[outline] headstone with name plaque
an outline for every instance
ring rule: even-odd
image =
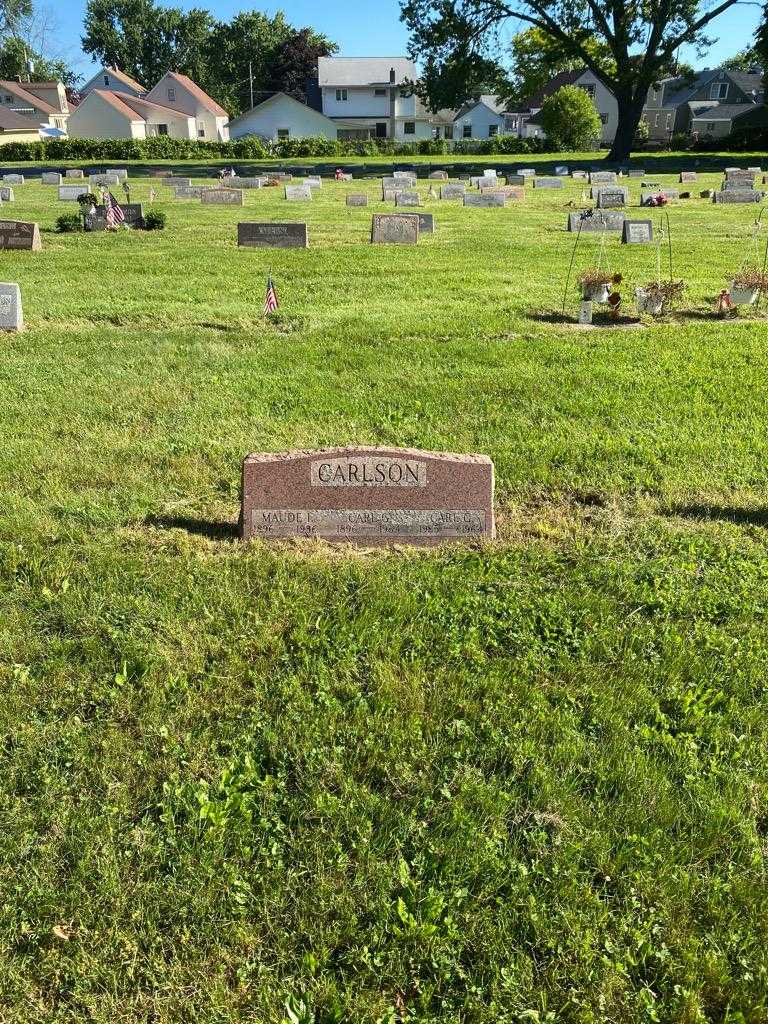
[[[111,175],[115,175],[117,178],[119,183],[126,181],[128,177],[128,170],[123,168],[105,168],[105,173]]]
[[[679,177],[679,182],[682,184],[689,184],[696,183],[698,179],[697,172],[693,171],[681,171]]]
[[[124,216],[124,226],[130,228],[141,228],[143,224],[143,208],[141,204],[121,203],[120,207]],[[85,226],[88,231],[103,231],[107,229],[106,218],[106,205],[97,205],[93,214],[88,213],[85,217]]]
[[[592,171],[589,178],[591,184],[606,184],[615,185],[617,182],[617,176],[615,172],[611,171]]]
[[[77,201],[80,196],[89,193],[89,187],[84,185],[60,185],[58,191],[58,199],[61,201]]]
[[[518,175],[525,177],[530,177],[532,178],[536,176],[536,171],[532,168],[519,168],[514,172]]]
[[[312,193],[310,188],[305,185],[285,185],[285,199],[289,201],[306,201],[312,199]]]
[[[110,173],[105,173],[101,174],[95,174],[89,175],[89,184],[91,187],[96,186],[101,186],[106,187],[120,184],[120,179],[116,174]]]
[[[419,222],[419,236],[426,234],[432,234],[434,230],[434,225],[433,214],[419,212],[418,216]],[[402,215],[406,217],[411,215]]]
[[[219,188],[210,188],[203,191],[200,196],[201,204],[210,205],[230,205],[243,206],[243,191],[239,189]]]
[[[760,203],[764,197],[764,193],[759,191],[746,189],[735,189],[731,190],[715,191],[712,196],[714,204],[743,204]]]
[[[164,187],[173,188],[179,187],[180,188],[184,187],[188,188],[192,187],[192,181],[190,177],[172,176],[161,178],[161,183]]]
[[[241,536],[244,541],[259,539],[306,538],[373,546],[399,544],[432,545],[447,541],[475,541],[493,538],[495,531],[493,502],[494,480],[493,464],[487,456],[380,447],[344,447],[307,451],[292,451],[276,454],[255,454],[245,457],[242,473]]]
[[[592,188],[592,198],[596,201],[596,205],[598,209],[620,208],[627,205],[629,198],[629,189],[619,186],[600,186],[596,188]]]

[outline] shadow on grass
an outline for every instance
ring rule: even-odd
[[[592,327],[621,328],[644,326],[640,318],[621,315],[616,318],[612,317],[607,313],[596,312],[593,316],[593,323],[588,325],[580,324],[576,316],[562,313],[561,311],[550,310],[541,312],[527,312],[527,318],[541,323],[585,329]]]
[[[239,536],[239,524],[225,521],[215,521],[183,516],[150,516],[145,521],[145,525],[163,530],[180,529],[190,534],[217,541],[236,540]]]
[[[747,525],[761,527],[768,527],[768,507],[755,509],[733,508],[703,504],[694,504],[696,505],[672,506],[667,510],[667,514],[689,519],[728,522],[738,525]]]

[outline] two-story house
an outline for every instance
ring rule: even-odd
[[[680,76],[663,79],[650,88],[642,116],[648,126],[650,140],[667,142],[673,134],[684,133],[723,137],[729,135],[740,118],[761,113],[765,95],[761,71],[743,72],[724,69],[706,69],[692,77]]]
[[[504,118],[505,123],[504,130],[505,134],[514,134],[521,138],[544,138],[545,134],[539,116],[545,99],[564,86],[573,85],[583,89],[591,98],[600,118],[601,124],[601,133],[598,141],[602,144],[609,145],[613,142],[618,124],[618,105],[615,97],[597,77],[588,68],[558,73],[538,92],[510,110],[505,111]]]
[[[107,67],[102,67],[89,81],[78,90],[81,97],[83,98],[95,89],[106,90],[122,95],[144,97],[147,92],[146,88],[128,75],[117,68]]]
[[[0,80],[0,108],[27,119],[38,129],[48,127],[59,132],[66,132],[70,109],[64,85],[60,82],[21,82],[10,80]]]
[[[318,60],[318,84],[320,89],[322,113],[333,121],[341,122],[337,136],[342,139],[359,138],[393,139],[404,142],[433,138],[432,116],[418,101],[407,84],[416,80],[416,69],[414,63],[406,58],[348,58],[322,57]]]
[[[215,141],[224,142],[229,140],[229,114],[187,76],[174,72],[169,72],[143,97],[148,101],[174,110],[183,115],[194,118],[196,125],[196,137],[201,141]]]

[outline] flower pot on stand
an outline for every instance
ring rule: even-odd
[[[656,316],[661,315],[664,309],[666,299],[663,294],[641,288],[636,288],[635,294],[638,312]]]
[[[759,288],[755,287],[739,286],[732,282],[730,289],[730,295],[731,303],[735,305],[751,305],[756,302],[759,294]]]
[[[606,283],[595,283],[593,284],[585,284],[583,288],[583,297],[584,301],[588,301],[600,304],[607,304],[610,291],[610,284]]]

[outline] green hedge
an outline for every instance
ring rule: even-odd
[[[422,140],[411,143],[400,143],[389,140],[345,141],[314,137],[294,139],[271,143],[252,137],[226,142],[205,142],[177,139],[164,136],[145,140],[109,139],[105,140],[62,138],[29,143],[7,143],[0,151],[4,160],[11,162],[32,161],[50,162],[75,160],[106,161],[161,159],[179,160],[196,159],[200,160],[241,159],[260,160],[273,158],[375,156],[382,154],[401,155],[418,155],[536,153],[548,151],[546,143],[539,139],[524,140],[509,136],[499,136],[483,140],[461,140],[453,144],[440,140]]]

